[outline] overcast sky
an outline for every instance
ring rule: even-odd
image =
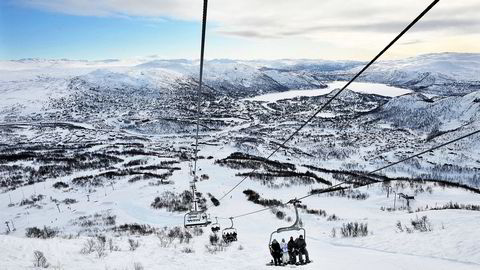
[[[128,58],[155,55],[164,58],[198,58],[202,0],[0,0],[0,59],[13,59],[30,57],[87,59]],[[256,59],[301,58],[330,59],[351,59],[366,60],[373,56],[426,7],[430,4],[430,0],[250,0],[210,0],[206,58]],[[480,0],[441,0],[439,4],[428,14],[385,55],[384,59],[400,58],[434,52],[480,52]]]

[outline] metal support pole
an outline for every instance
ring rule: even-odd
[[[396,210],[396,193],[397,192],[393,191],[394,195],[394,210]]]

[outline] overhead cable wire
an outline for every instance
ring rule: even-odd
[[[200,63],[199,84],[197,94],[197,100],[196,127],[195,145],[195,149],[194,156],[195,154],[194,164],[194,182],[196,181],[197,175],[197,169],[198,151],[199,129],[200,124],[201,104],[202,85],[203,81],[203,72],[204,58],[205,40],[206,28],[207,14],[208,0],[204,0],[203,10],[202,23],[201,51],[200,56]]]

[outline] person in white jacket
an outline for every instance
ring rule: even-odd
[[[282,260],[283,264],[288,264],[289,262],[288,245],[283,238],[280,244],[280,245],[282,252]]]

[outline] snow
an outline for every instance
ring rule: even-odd
[[[154,198],[166,191],[179,193],[189,188],[191,178],[189,162],[182,161],[170,179],[174,184],[156,186],[144,181],[129,183],[127,178],[116,179],[114,186],[98,187],[90,193],[86,188],[77,187],[69,191],[52,188],[56,181],[71,183],[72,178],[116,170],[120,167],[85,170],[0,193],[0,270],[32,269],[33,250],[43,251],[53,269],[132,269],[135,261],[149,269],[272,269],[264,264],[271,260],[267,247],[270,233],[278,228],[290,225],[287,221],[278,219],[269,210],[233,220],[240,241],[213,255],[207,252],[205,246],[208,242],[209,228],[189,244],[177,244],[169,248],[161,247],[157,236],[117,236],[111,231],[103,232],[119,246],[122,250],[110,252],[103,258],[96,258],[94,254],[84,255],[79,253],[88,237],[84,234],[77,236],[81,228],[71,222],[81,216],[108,212],[117,217],[117,225],[128,223],[147,224],[158,228],[183,225],[184,213],[172,213],[150,207]],[[359,189],[370,196],[362,201],[324,195],[311,197],[302,202],[312,209],[324,209],[328,215],[336,214],[341,220],[333,221],[300,211],[303,224],[307,232],[307,245],[313,263],[300,269],[463,269],[480,269],[480,248],[479,211],[449,210],[414,212],[400,211],[382,211],[380,207],[392,207],[392,197],[387,198],[381,184]],[[42,110],[51,98],[65,97],[73,91],[67,87],[74,77],[103,90],[122,90],[125,86],[137,88],[171,89],[179,82],[191,82],[197,75],[198,61],[183,60],[85,61],[27,59],[22,61],[0,61],[0,88],[2,112],[35,113]],[[347,88],[353,91],[393,97],[383,108],[394,115],[379,127],[391,128],[394,119],[412,115],[411,111],[417,111],[419,119],[430,122],[428,116],[434,114],[440,131],[448,131],[469,123],[478,123],[480,91],[456,97],[435,96],[435,103],[427,102],[422,96],[405,89],[378,83],[353,83]],[[311,60],[246,61],[226,60],[207,61],[206,83],[222,83],[248,88],[271,81],[286,83],[311,85],[312,78],[296,70],[299,66],[311,67],[321,63]],[[464,79],[478,80],[478,57],[447,55],[428,55],[414,59],[379,63],[378,71],[384,75],[386,66],[391,74],[399,70],[405,73],[406,80],[426,71],[439,73],[443,79],[458,76]],[[222,229],[230,225],[228,217],[262,209],[246,199],[242,191],[248,188],[256,191],[264,198],[285,201],[307,194],[313,188],[324,188],[323,184],[297,185],[273,189],[248,178],[240,187],[224,199],[219,207],[210,207],[208,213],[212,218],[218,216]],[[201,172],[209,175],[210,179],[197,183],[198,191],[220,197],[241,179],[237,174],[250,170],[234,170],[213,163],[237,150],[230,141],[220,140],[214,145],[201,144],[199,155],[215,157],[211,160],[203,159],[198,162]],[[99,151],[109,146],[124,143],[131,140],[107,140],[119,134],[144,136],[146,149],[153,149],[166,142],[175,149],[191,148],[191,138],[183,134],[142,134],[120,129],[120,118],[112,118],[105,121],[115,128],[104,130],[97,129],[93,123],[60,122],[87,129],[100,144],[92,147],[89,151]],[[467,204],[478,204],[478,195],[461,189],[447,188],[428,184],[434,191],[416,194],[411,209],[455,202]],[[292,90],[257,96],[247,100],[262,102],[265,108],[270,109],[267,102],[303,97],[325,95],[343,86],[346,81],[332,81],[327,88],[306,90]],[[46,130],[25,129],[18,131],[21,138],[76,143],[83,134],[57,128],[55,137],[49,137]],[[345,222],[359,222],[368,223],[370,234],[364,237],[352,238],[331,237],[332,228],[339,229]],[[407,233],[396,230],[396,222],[409,226],[412,219],[427,215],[433,226],[433,231]],[[25,238],[25,228],[49,226],[58,228],[62,233],[61,237],[46,240]],[[258,120],[244,121],[234,117],[221,118],[234,123],[231,127],[209,133],[213,138],[220,138],[257,124]],[[292,157],[294,163],[336,168],[341,167],[338,160],[318,160]],[[361,62],[331,62],[321,62],[323,68],[353,71]],[[21,200],[34,194],[45,194],[45,199],[39,203],[43,208],[19,206]],[[71,198],[79,202],[68,206],[61,203],[60,213],[50,198],[61,200]],[[17,230],[7,235],[3,233],[5,221],[13,221]],[[169,158],[143,156],[148,165],[155,165]],[[134,238],[141,243],[136,251],[128,251],[128,238]],[[385,160],[397,160],[394,151],[385,154]],[[414,194],[414,190],[407,186],[396,191]],[[335,118],[335,113],[326,112],[318,116],[325,118]],[[287,71],[262,71],[263,67],[281,68]],[[280,209],[292,218],[295,211],[291,208]],[[325,134],[339,136],[336,129],[325,129]],[[260,145],[255,151],[262,155],[267,150]],[[291,120],[280,123],[285,127],[298,122]],[[372,151],[378,146],[372,144],[361,150]],[[462,147],[471,148],[479,144],[472,141]],[[182,253],[184,247],[192,248],[195,253]],[[41,166],[35,161],[28,161],[27,165],[35,167]],[[283,160],[288,158],[278,153],[273,158]],[[449,63],[449,59],[458,59],[460,65]],[[360,156],[350,156],[351,161],[358,161]],[[304,172],[308,169],[299,165],[298,170]],[[267,123],[266,128],[275,127],[274,123]],[[134,160],[129,156],[124,163]],[[9,207],[10,199],[15,205]],[[167,171],[159,168],[158,173]],[[20,126],[29,123],[15,123]]]
[[[268,211],[233,220],[239,234],[239,241],[228,247],[226,251],[210,254],[205,249],[209,228],[205,228],[205,235],[195,238],[191,244],[179,244],[175,247],[162,248],[156,236],[120,236],[112,239],[123,250],[110,252],[100,260],[92,254],[83,256],[80,252],[87,238],[83,236],[70,239],[57,238],[45,240],[24,238],[23,234],[26,227],[47,225],[57,227],[67,233],[75,233],[75,228],[69,225],[71,220],[80,216],[108,211],[117,216],[117,224],[132,223],[149,224],[157,227],[182,225],[183,213],[169,213],[149,207],[154,197],[166,190],[181,192],[189,187],[188,162],[182,162],[180,171],[176,171],[171,179],[176,184],[168,186],[150,186],[141,181],[136,183],[116,182],[114,190],[110,187],[100,188],[90,196],[90,202],[86,201],[86,192],[65,192],[51,188],[54,180],[25,187],[21,190],[0,194],[0,220],[14,220],[17,231],[9,235],[0,235],[0,269],[30,269],[34,250],[41,250],[52,265],[61,269],[133,269],[134,262],[139,262],[147,269],[226,269],[272,269],[264,265],[270,258],[267,248],[270,233],[279,227],[288,226],[288,222],[279,220]],[[480,262],[480,231],[476,229],[480,220],[480,212],[447,210],[410,213],[403,211],[390,212],[379,210],[382,206],[391,207],[393,202],[378,185],[359,189],[369,194],[369,198],[363,201],[323,195],[310,197],[302,202],[312,209],[324,209],[328,215],[335,214],[342,219],[329,222],[324,218],[299,212],[307,232],[307,243],[310,257],[315,261],[301,269],[353,269],[412,269],[422,264],[422,269],[478,269]],[[318,188],[323,185],[303,186],[292,186],[288,188],[270,189],[255,181],[247,180],[241,187],[221,202],[221,206],[211,208],[208,212],[212,217],[219,216],[222,229],[230,225],[227,217],[260,209],[262,208],[247,201],[241,191],[248,188],[259,192],[263,198],[275,198],[286,202],[289,198],[306,194],[312,188]],[[197,187],[200,192],[210,192],[218,197],[240,179],[235,176],[236,171],[213,164],[213,160],[200,160],[199,164],[202,173],[208,173],[211,179],[199,182]],[[433,194],[423,193],[417,195],[411,207],[442,205],[448,202],[477,203],[479,195],[458,189],[445,189],[433,186]],[[61,205],[62,214],[58,212],[54,204],[49,203],[42,209],[19,207],[6,207],[10,194],[14,203],[22,199],[22,191],[27,197],[34,192],[59,199],[74,198],[80,201],[69,208]],[[362,238],[331,238],[331,229],[349,221],[367,222],[371,234]],[[398,220],[409,226],[410,219],[427,214],[432,223],[433,231],[424,233],[416,232],[411,234],[396,232],[395,225]],[[220,157],[215,147],[203,146],[199,154]],[[141,246],[135,251],[128,251],[127,238],[139,239]],[[181,249],[187,246],[193,249],[194,253],[182,253]],[[283,209],[288,216],[294,215],[292,207]],[[412,194],[411,190],[407,188],[403,191]],[[404,202],[398,200],[397,206]],[[221,152],[229,151],[228,147]]]

